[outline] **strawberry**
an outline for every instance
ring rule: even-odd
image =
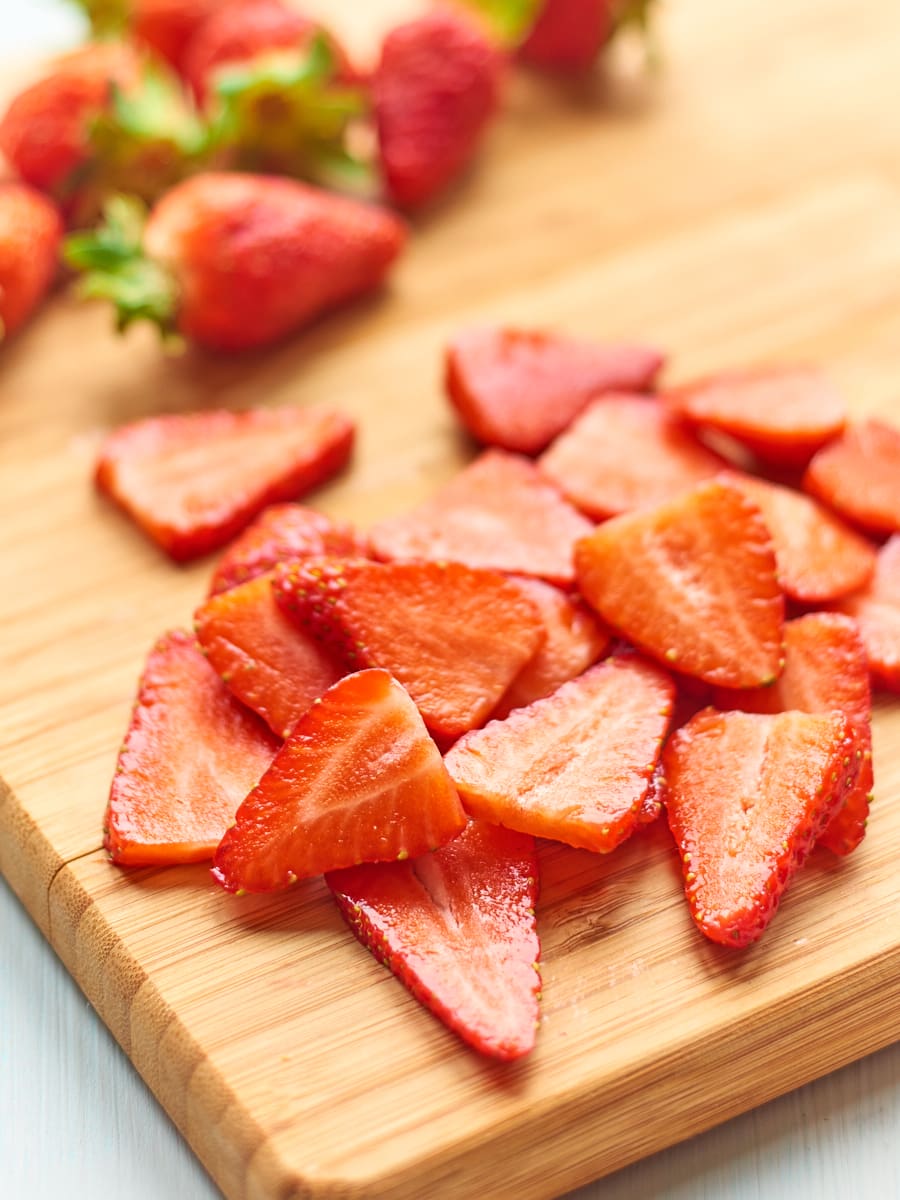
[[[531,66],[565,74],[583,72],[590,68],[603,50],[619,31],[634,26],[646,36],[654,0],[543,0],[531,29],[520,48],[520,57]]]
[[[60,216],[51,202],[39,192],[25,185],[10,182],[0,184],[0,343],[18,329],[38,306],[54,279],[62,226]]]
[[[343,677],[303,714],[260,782],[239,807],[235,824],[225,835],[214,858],[214,877],[229,891],[267,892],[285,888],[302,878],[366,862],[401,860],[433,850],[461,832],[467,820],[437,750],[408,694],[385,670],[371,669]]]
[[[785,624],[785,667],[779,679],[770,687],[741,692],[716,692],[716,707],[760,713],[774,713],[793,710],[810,713],[839,711],[849,718],[855,730],[861,760],[858,778],[853,788],[845,793],[843,804],[819,837],[819,842],[838,854],[846,854],[855,849],[864,836],[873,782],[871,743],[871,701],[869,676],[864,647],[855,621],[838,613],[811,613]]]
[[[738,473],[728,473],[728,481],[741,490],[760,510],[772,536],[780,585],[791,599],[807,604],[823,604],[839,598],[864,586],[872,576],[876,560],[875,547],[809,497],[789,488]]]
[[[481,819],[593,851],[610,852],[635,830],[670,720],[675,689],[671,678],[656,666],[635,656],[622,656],[596,665],[546,698],[462,737],[445,756],[445,764],[469,814]]]
[[[857,620],[873,681],[876,685],[900,693],[900,536],[895,535],[879,550],[874,576],[866,588],[833,606]]]
[[[565,432],[561,434],[541,457],[538,464],[542,472],[558,486],[567,499],[588,516],[600,520],[638,508],[658,504],[677,493],[717,474],[725,465],[722,459],[704,447],[681,423],[671,417],[655,399],[617,393],[593,401]]]
[[[609,391],[641,391],[650,386],[664,359],[657,351],[637,345],[584,342],[545,333],[501,328],[484,327],[465,330],[452,340],[446,351],[446,391],[467,431],[484,443],[527,454],[538,453],[570,424],[594,396]]]
[[[850,426],[842,437],[820,451],[811,461],[803,480],[804,489],[834,509],[844,517],[868,532],[877,535],[888,535],[900,531],[900,430],[881,421],[867,420]]]
[[[193,38],[206,21],[229,4],[243,3],[247,0],[76,0],[89,19],[94,36],[98,38],[125,37],[159,56],[180,72],[183,67],[184,55]]]
[[[568,504],[528,459],[498,450],[487,450],[416,511],[377,523],[368,533],[375,557],[388,560],[447,560],[539,578],[564,586],[573,583],[572,549],[577,539],[589,533],[593,526]]]
[[[83,287],[87,295],[110,299],[118,308],[120,329],[139,319],[153,320],[165,333],[177,330],[188,339],[219,351],[238,351],[269,344],[296,332],[321,314],[377,288],[403,246],[405,232],[399,221],[386,211],[289,180],[274,177],[210,172],[199,174],[172,189],[153,210],[143,227],[142,213],[122,198],[107,208],[107,223],[94,234],[68,239],[68,263],[87,274]]]
[[[761,686],[775,679],[781,670],[783,597],[777,583],[771,538],[758,509],[735,487],[714,479],[657,506],[611,519],[575,546],[575,562],[580,591],[606,622],[646,652],[676,670],[713,684],[734,688]]]
[[[503,59],[500,52],[475,21],[458,11],[440,8],[390,30],[382,44],[380,60],[372,78],[372,100],[383,173],[389,197],[402,208],[413,209],[426,204],[442,192],[462,173],[474,156],[486,128],[499,107]]]
[[[727,434],[766,462],[802,467],[818,449],[842,432],[846,418],[845,403],[826,377],[815,369],[800,367],[780,367],[722,374],[669,391],[664,399],[676,415],[692,424]]]
[[[565,682],[578,676],[605,654],[610,642],[608,633],[587,606],[581,600],[539,580],[519,577],[515,583],[536,608],[544,627],[545,639],[531,659],[523,666],[504,693],[492,713],[493,719],[501,719],[515,708],[524,707],[552,693]]]
[[[349,419],[329,409],[286,409],[234,411],[218,410],[146,418],[118,428],[103,443],[96,469],[96,484],[176,561],[187,561],[225,544],[270,503],[295,497],[326,481],[348,461],[355,431]]]
[[[361,560],[322,559],[280,566],[275,573],[275,599],[298,624],[351,668],[384,666],[408,691],[433,736],[448,741],[482,723],[525,663],[534,655],[545,634],[535,608],[516,585],[499,574],[454,563],[378,563]]]
[[[236,697],[262,717],[278,736],[285,738],[308,707],[345,673],[333,657],[285,616],[275,601],[271,584],[272,576],[267,573],[209,599],[195,613],[195,630],[198,641],[212,666]]]
[[[668,821],[682,860],[686,894],[694,921],[707,938],[727,946],[742,947],[758,939],[776,911],[785,888],[854,783],[860,762],[851,722],[840,713],[812,714],[793,712],[764,715],[706,709],[673,735],[663,753]]]
[[[185,101],[179,83],[161,64],[142,59],[133,48],[117,43],[97,43],[56,61],[50,73],[17,95],[0,121],[0,147],[23,180],[52,196],[61,206],[70,224],[91,224],[106,197],[120,189],[152,201],[197,163],[205,149],[207,135]]]
[[[210,596],[229,589],[270,571],[280,562],[296,562],[319,556],[365,557],[368,549],[367,540],[347,523],[333,520],[325,515],[297,504],[275,504],[264,509],[260,515],[230,546],[216,567],[209,589]]]
[[[365,946],[401,980],[411,993],[469,1045],[486,1055],[503,1060],[519,1059],[534,1047],[541,979],[536,968],[540,952],[534,912],[538,894],[538,863],[533,838],[473,821],[452,841],[430,855],[391,864],[367,864],[329,873],[325,878],[353,932]]]
[[[259,720],[234,699],[185,632],[174,631],[161,638],[149,655],[141,680],[131,722],[118,758],[104,823],[104,844],[113,861],[125,865],[161,865],[194,862],[210,858],[242,799],[268,768],[278,745]]]

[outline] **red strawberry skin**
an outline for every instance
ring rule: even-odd
[[[229,891],[267,892],[284,889],[299,879],[366,862],[395,861],[426,853],[455,837],[465,827],[466,817],[437,750],[408,694],[385,670],[372,669],[343,677],[301,717],[265,775],[239,808],[234,826],[225,834],[214,858],[214,877]]]
[[[146,661],[130,726],[118,758],[104,823],[104,845],[114,862],[124,865],[161,865],[209,860],[243,798],[268,768],[279,744],[256,717],[235,700],[202,655],[192,637],[178,630],[161,638]]]
[[[130,33],[133,39],[153,51],[180,72],[184,70],[186,54],[203,27],[215,15],[230,7],[243,4],[248,0],[133,0],[131,10]]]
[[[216,351],[239,351],[272,343],[300,329],[321,314],[378,288],[405,243],[405,226],[388,211],[289,179],[270,176],[209,172],[194,176],[171,189],[152,211],[145,230],[144,247],[149,257],[169,270],[177,283],[180,301],[177,323],[182,335]]]
[[[208,594],[213,595],[239,585],[270,571],[280,563],[300,562],[316,556],[367,557],[368,541],[347,523],[333,520],[323,514],[297,504],[275,504],[266,508],[260,515],[231,545],[215,569]]]
[[[404,983],[414,996],[473,1048],[491,1057],[510,1062],[530,1052],[535,1042],[540,984],[537,967],[540,951],[534,913],[538,892],[538,864],[533,837],[471,820],[461,834],[433,854],[401,863],[367,864],[328,874],[326,879],[344,915],[359,940]]]
[[[372,80],[372,96],[384,177],[389,197],[402,208],[412,209],[424,205],[441,192],[461,173],[473,156],[489,122],[498,109],[503,62],[502,56],[474,21],[460,13],[441,9],[394,28],[384,40],[380,60]]]
[[[47,198],[33,188],[17,183],[0,183],[0,342],[15,332],[28,318],[40,302],[54,278],[62,229],[60,214]]]
[[[175,561],[185,562],[226,544],[270,503],[294,498],[328,479],[347,462],[353,446],[354,427],[347,417],[326,409],[287,409],[234,411],[220,410],[149,418],[120,427],[103,444],[96,468],[96,485],[133,518]]]
[[[591,343],[535,331],[483,327],[464,330],[453,339],[446,351],[446,389],[450,400],[468,431],[483,443],[526,454],[536,454],[562,432],[593,397],[612,390],[641,391],[649,387],[664,361],[660,352],[639,345]]]
[[[545,0],[536,21],[519,52],[523,61],[540,68],[565,73],[582,72],[591,67],[613,31],[613,0]]]
[[[694,921],[707,938],[726,946],[743,947],[758,939],[774,915],[786,886],[842,803],[845,794],[854,785],[861,760],[852,724],[842,713],[810,714],[795,712],[764,715],[706,709],[672,735],[663,754],[667,816],[683,865],[685,891]]]

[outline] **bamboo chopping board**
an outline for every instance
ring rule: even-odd
[[[204,591],[208,565],[174,569],[93,493],[89,476],[98,441],[112,425],[154,412],[257,403],[333,403],[357,417],[361,438],[354,468],[315,499],[322,509],[367,525],[428,495],[472,454],[440,396],[440,348],[460,323],[483,319],[549,326],[585,335],[653,339],[672,353],[670,379],[757,360],[809,360],[827,365],[858,411],[897,416],[900,369],[900,113],[894,95],[900,59],[900,11],[892,0],[872,0],[863,23],[854,0],[731,0],[671,0],[663,24],[666,72],[647,82],[623,59],[605,81],[557,89],[518,76],[477,171],[436,211],[422,219],[388,294],[334,318],[282,350],[241,360],[164,359],[146,331],[114,341],[106,313],[59,298],[0,357],[0,563],[0,868],[229,1199],[551,1197],[720,1121],[893,1041],[900,1033],[900,942],[896,864],[900,851],[900,702],[880,701],[875,717],[876,800],[867,841],[846,863],[816,852],[760,944],[737,954],[708,945],[691,926],[669,837],[661,824],[606,858],[549,846],[542,851],[543,1022],[534,1056],[515,1065],[488,1064],[464,1048],[349,936],[318,880],[275,898],[224,896],[201,867],[120,872],[100,852],[100,818],[143,657],[161,630],[188,622]],[[320,5],[366,49],[381,21],[418,7],[405,0]]]

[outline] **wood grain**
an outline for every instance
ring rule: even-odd
[[[665,14],[666,70],[655,80],[638,76],[624,54],[610,73],[575,89],[518,76],[479,167],[438,210],[417,221],[412,246],[389,291],[270,354],[225,361],[194,355],[167,361],[145,330],[116,342],[106,312],[58,297],[0,361],[0,553],[6,585],[0,596],[0,868],[228,1197],[551,1197],[894,1041],[900,1033],[900,944],[895,863],[900,852],[900,704],[881,702],[875,720],[877,796],[867,841],[845,864],[816,853],[761,944],[738,956],[705,944],[691,927],[666,831],[656,828],[606,859],[547,846],[543,853],[544,1020],[534,1057],[508,1068],[482,1062],[464,1049],[350,938],[317,881],[279,899],[223,897],[202,868],[121,873],[103,860],[98,825],[143,656],[162,629],[186,624],[203,593],[208,564],[176,570],[94,495],[89,476],[98,439],[114,424],[150,412],[257,403],[337,403],[357,418],[362,436],[354,468],[316,499],[325,510],[367,524],[425,497],[472,453],[440,395],[440,346],[460,323],[489,318],[546,325],[577,333],[650,338],[671,352],[670,379],[749,361],[803,359],[825,364],[859,411],[896,415],[900,354],[900,112],[894,102],[900,11],[886,0],[868,5],[865,23],[850,0],[733,0],[726,17],[711,0],[673,0]],[[416,5],[378,0],[355,33],[364,47],[387,15]],[[360,5],[329,4],[335,24],[358,16]]]

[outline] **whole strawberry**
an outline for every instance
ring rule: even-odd
[[[270,344],[303,327],[322,313],[378,287],[406,240],[404,225],[389,212],[284,178],[210,172],[199,174],[173,188],[152,211],[144,226],[141,207],[121,197],[107,208],[107,222],[95,232],[70,238],[65,252],[69,263],[86,274],[83,289],[86,295],[111,299],[118,309],[120,329],[139,319],[151,319],[165,333],[176,333],[213,350],[236,351]]]
[[[246,0],[76,0],[89,19],[94,35],[99,38],[113,36],[125,38],[149,49],[180,72],[185,52],[200,27],[212,16],[228,5],[244,3]]]
[[[422,206],[442,191],[469,165],[488,123],[497,111],[504,57],[477,22],[459,13],[441,9],[392,29],[383,42],[380,60],[372,81],[372,94],[384,182],[390,198],[404,209]]]
[[[24,184],[0,183],[0,343],[21,326],[38,304],[53,280],[62,228],[61,219],[55,207],[45,196]]]

